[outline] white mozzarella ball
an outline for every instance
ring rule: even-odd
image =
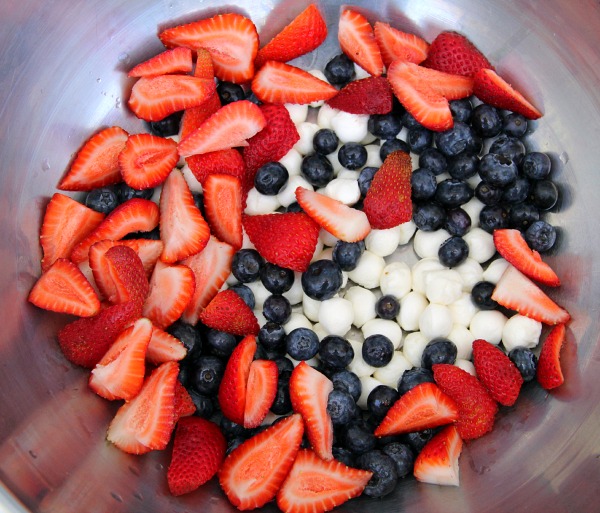
[[[539,342],[542,329],[542,323],[519,314],[516,314],[507,320],[504,326],[502,334],[502,342],[507,352],[519,346],[531,349],[537,346]]]
[[[365,250],[359,260],[357,267],[353,270],[349,272],[349,278],[357,284],[369,289],[377,288],[379,285],[381,275],[386,264],[385,260],[381,257],[367,250]]]
[[[289,177],[302,174],[301,173],[302,155],[298,151],[292,148],[278,161],[287,169]]]
[[[338,158],[338,154],[339,148],[336,151],[330,154],[326,155],[326,157],[332,165],[334,176],[338,176],[341,172],[345,170],[345,169],[340,163]]]
[[[426,274],[431,271],[443,270],[448,268],[443,266],[437,258],[432,257],[428,258],[424,258],[418,261],[412,268],[412,286],[413,290],[422,294],[426,294]]]
[[[447,337],[451,330],[453,325],[451,313],[447,306],[438,304],[430,303],[425,309],[419,317],[419,329],[424,336],[430,340],[440,337]]]
[[[369,115],[353,114],[342,111],[339,111],[331,120],[331,127],[336,133],[341,143],[355,142],[363,140],[368,135],[368,125]]]
[[[380,279],[380,288],[383,295],[391,295],[400,300],[411,291],[412,283],[412,275],[410,267],[404,262],[399,261],[397,262],[393,262],[385,266]]]
[[[359,142],[364,145],[369,145],[373,143],[379,148],[379,146],[376,142],[378,138],[370,132],[368,132],[366,136]]]
[[[283,186],[279,192],[276,197],[280,204],[282,206],[287,208],[292,203],[296,202],[296,197],[295,192],[298,187],[302,187],[313,191],[314,187],[301,175],[295,175],[289,177],[288,182]]]
[[[228,286],[231,286],[237,284],[238,282],[237,278],[231,273],[230,273],[225,282]],[[92,275],[93,277],[93,274]]]
[[[317,116],[317,123],[321,129],[332,129],[331,120],[340,112],[339,110],[329,106],[326,102],[319,110]]]
[[[308,105],[300,104],[284,104],[284,107],[287,109],[291,119],[297,125],[305,121],[306,121],[308,113]]]
[[[254,314],[257,320],[259,326],[261,326],[261,327],[265,325],[267,321],[263,314],[261,310],[256,309],[255,311],[254,309]]]
[[[352,305],[354,313],[354,326],[360,328],[368,321],[376,317],[375,307],[377,300],[376,296],[371,290],[358,286],[352,286],[344,293],[344,298],[350,301]]]
[[[490,262],[483,274],[483,280],[496,284],[497,284],[503,274],[510,264],[506,260],[502,258],[497,258]]]
[[[508,318],[499,311],[493,310],[488,311],[480,311],[475,314],[472,319],[469,328],[475,339],[482,339],[492,344],[498,345],[502,339],[503,330]]]
[[[303,293],[302,304],[304,314],[307,318],[313,322],[319,322],[319,312],[321,305],[321,301],[313,299],[307,295]]]
[[[478,198],[474,196],[471,200],[460,206],[469,216],[471,220],[471,228],[475,228],[479,227],[479,219],[480,213],[484,206],[485,206]]]
[[[337,177],[328,183],[325,188],[325,195],[342,203],[350,206],[356,204],[359,200],[361,195],[358,183],[356,180]]]
[[[401,300],[400,312],[397,318],[398,322],[403,330],[408,331],[415,331],[419,329],[419,318],[429,303],[424,295],[418,292],[412,291],[404,296]]]
[[[469,257],[480,263],[484,263],[491,259],[495,254],[496,250],[492,235],[480,228],[473,228],[465,234],[463,238],[469,247]]]
[[[465,292],[454,302],[449,307],[452,315],[453,323],[468,327],[470,324],[473,317],[479,310],[473,302],[471,298],[471,294]]]
[[[250,241],[250,239],[245,230],[243,230],[243,234],[242,249],[255,249],[255,248],[254,244]]]
[[[403,346],[402,352],[407,361],[415,367],[421,367],[422,357],[423,352],[430,340],[419,331],[415,331],[406,335]]]
[[[349,278],[348,273],[347,271],[342,271],[342,282],[341,289],[343,289],[347,286]]]
[[[315,260],[332,260],[332,258],[333,248],[329,247],[327,249],[327,247],[323,249],[323,250],[318,256]]]
[[[312,367],[317,367],[320,363],[318,357],[314,357],[308,360],[304,360],[306,364]],[[292,362],[294,366],[295,367],[301,363],[301,361],[300,360],[296,360],[288,356],[287,356]]]
[[[295,278],[291,288],[287,291],[282,294],[290,303],[293,306],[301,303],[303,298],[303,291],[302,287],[301,280],[302,273],[295,271]]]
[[[353,326],[346,334],[344,337],[348,342],[362,344],[363,341],[364,343],[364,337],[362,333],[363,332]]]
[[[381,334],[388,338],[392,343],[395,350],[402,346],[402,338],[403,334],[401,328],[396,321],[376,318],[366,322],[362,327],[363,335],[365,339],[372,335]]]
[[[354,80],[359,80],[364,78],[368,78],[371,76],[368,71],[367,71],[356,63],[354,63],[355,76]]]
[[[319,233],[319,239],[320,239],[324,246],[331,247],[331,248],[335,246],[339,239],[326,230],[322,228]]]
[[[300,135],[300,139],[296,143],[293,148],[297,151],[302,155],[306,155],[310,154],[314,152],[313,144],[313,140],[315,133],[321,128],[316,123],[306,122],[306,121],[297,125],[298,134]]]
[[[379,168],[382,164],[380,153],[380,146],[377,144],[369,144],[365,147],[367,151],[367,159],[365,167],[374,167]]]
[[[416,224],[411,219],[410,221],[403,223],[398,226],[400,233],[400,238],[399,245],[403,245],[407,244],[411,240],[417,229]]]
[[[186,163],[181,169],[181,170],[191,192],[202,192],[202,186],[193,173],[190,168]]]
[[[352,340],[348,340],[352,347],[354,352],[354,356],[353,359],[347,367],[347,369],[356,374],[359,378],[363,377],[370,376],[375,372],[376,368],[371,366],[365,362],[362,356],[362,342]]]
[[[335,297],[321,302],[321,306],[318,312],[318,321],[328,335],[344,336],[350,329],[354,319],[354,313],[353,304],[349,300],[339,297]]]
[[[324,327],[319,323],[315,323],[312,329],[315,333],[320,341],[323,340],[326,336],[330,335]]]
[[[365,239],[366,249],[381,257],[392,255],[399,245],[400,237],[400,233],[399,226],[387,229],[372,229]]]
[[[368,402],[368,397],[373,390],[378,386],[382,385],[384,383],[370,376],[360,377],[362,387],[361,394],[357,402],[358,406],[363,409],[367,409]]]
[[[244,284],[250,288],[254,295],[255,299],[255,309],[262,310],[264,302],[272,293],[265,288],[261,281],[258,280],[253,282],[248,283]]]
[[[285,333],[288,334],[295,329],[302,328],[313,329],[313,325],[307,317],[301,313],[297,312],[293,312],[291,315],[289,320],[283,326]]]
[[[470,359],[472,354],[472,344],[475,339],[471,331],[465,326],[458,324],[454,324],[447,338],[455,344],[457,348],[457,359]]]
[[[253,187],[248,193],[247,197],[245,213],[249,215],[256,215],[273,213],[281,206],[277,195],[265,195],[260,193]]]
[[[327,83],[328,83],[328,81],[326,77],[322,71],[318,69],[314,69],[308,71],[310,74],[323,81]],[[316,108],[320,107],[325,104],[325,100],[319,100],[309,103],[310,107]]]
[[[460,275],[457,271],[449,269],[443,269],[441,270],[434,270],[430,271],[425,274],[425,285],[426,289],[425,294],[427,298],[430,302],[445,305],[449,305],[458,299],[462,294],[463,283]]]
[[[323,250],[324,246],[321,240],[318,239],[315,248],[311,262],[313,262],[319,259],[318,257],[319,257]]]
[[[149,199],[158,205],[160,204],[160,199],[162,192],[162,184],[154,188],[154,191],[151,198]],[[201,193],[201,190],[197,191]]]
[[[400,351],[394,351],[391,361],[386,366],[379,368],[374,372],[373,377],[375,378],[384,384],[393,388],[398,388],[398,383],[405,371],[411,369],[413,366]]]
[[[464,262],[454,268],[461,276],[463,284],[463,291],[470,292],[475,284],[483,280],[483,269],[478,262],[471,258],[467,258]]]
[[[474,376],[476,376],[476,371],[474,366],[472,362],[466,359],[457,359],[455,363],[455,365],[470,374]]]
[[[351,180],[358,180],[360,173],[360,171],[353,170],[349,170],[345,168],[341,169],[337,175],[337,178]]]
[[[440,246],[444,242],[451,236],[446,230],[440,229],[435,231],[429,231],[417,230],[414,236],[413,245],[415,251],[420,258],[437,258]]]

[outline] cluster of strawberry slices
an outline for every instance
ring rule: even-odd
[[[183,110],[179,142],[147,133],[131,134],[116,126],[103,129],[86,141],[57,187],[62,191],[86,191],[123,182],[137,191],[162,186],[159,202],[133,197],[105,216],[58,191],[47,205],[41,229],[42,273],[28,299],[42,309],[80,317],[67,323],[58,333],[59,346],[69,362],[90,369],[89,388],[106,400],[123,401],[109,427],[107,438],[119,449],[136,455],[163,449],[174,439],[167,484],[174,495],[191,492],[216,475],[229,501],[241,510],[259,508],[273,499],[284,512],[325,512],[362,493],[374,473],[349,467],[333,458],[333,426],[327,410],[327,398],[334,386],[329,378],[303,361],[295,367],[289,382],[293,413],[259,432],[226,455],[226,440],[218,425],[194,415],[196,405],[178,379],[180,361],[186,357],[187,347],[166,330],[179,319],[243,337],[228,360],[217,396],[223,416],[248,429],[262,425],[277,394],[277,365],[256,357],[259,325],[253,312],[233,290],[223,290],[235,252],[243,246],[244,231],[264,260],[300,272],[307,270],[322,228],[346,243],[362,240],[373,229],[391,228],[412,219],[410,155],[392,152],[376,175],[361,210],[301,187],[295,192],[302,213],[244,215],[245,200],[260,166],[281,159],[300,138],[284,103],[307,104],[324,99],[333,108],[356,114],[390,113],[394,96],[421,125],[435,131],[447,130],[454,124],[448,101],[473,95],[491,105],[537,120],[542,113],[496,73],[493,66],[463,35],[448,31],[430,43],[378,21],[372,26],[359,11],[342,10],[339,22],[339,42],[343,52],[370,75],[340,89],[287,62],[316,48],[327,38],[327,25],[315,4],[308,7],[261,49],[254,22],[239,14],[223,14],[165,30],[158,35],[168,49],[129,71],[135,82],[127,105],[138,118],[152,123]],[[472,344],[476,377],[450,364],[433,365],[435,383],[422,383],[398,398],[374,433],[380,437],[442,427],[416,458],[413,473],[419,481],[458,485],[458,458],[464,441],[478,438],[491,430],[499,405],[514,405],[524,379],[503,351],[482,339]],[[534,282],[558,286],[558,277],[516,230],[498,230],[493,237],[498,251],[515,268],[498,283],[493,298],[500,304],[553,326],[539,359],[538,380],[546,389],[563,384],[559,355],[569,314],[550,300]],[[253,92],[260,104],[245,99],[221,106],[214,79],[242,84]],[[184,157],[204,192],[205,216],[199,209],[177,163]],[[159,241],[134,236],[160,228]],[[305,434],[310,448],[300,448]]]

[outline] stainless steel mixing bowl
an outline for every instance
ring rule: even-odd
[[[123,73],[134,64],[160,51],[157,29],[227,9],[243,11],[253,19],[266,40],[295,16],[309,1],[240,1],[234,8],[212,0],[2,0],[0,8],[0,392],[0,511],[71,512],[133,512],[234,511],[214,482],[186,497],[175,499],[168,494],[165,475],[169,452],[130,457],[106,443],[103,434],[115,407],[87,391],[86,372],[67,363],[58,350],[54,334],[65,320],[28,305],[25,298],[39,271],[38,232],[43,208],[74,152],[97,127],[117,124],[134,133],[143,127],[125,108],[130,82]],[[549,259],[565,283],[554,297],[573,314],[563,356],[567,384],[550,394],[535,386],[527,386],[516,407],[502,410],[493,433],[467,445],[460,460],[461,486],[455,489],[404,481],[392,496],[376,501],[360,499],[344,506],[341,511],[426,512],[586,512],[599,511],[600,485],[600,245],[597,233],[600,212],[598,167],[600,153],[600,4],[593,0],[355,0],[365,13],[431,40],[443,28],[465,32],[505,75],[546,112],[530,141],[531,146],[551,154],[562,197],[559,213],[550,218],[560,229],[560,245]],[[328,21],[331,42],[300,62],[306,66],[321,66],[334,54],[339,2],[317,0]]]

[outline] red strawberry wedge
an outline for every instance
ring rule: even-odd
[[[374,25],[374,34],[381,53],[384,64],[388,67],[394,60],[401,60],[419,64],[427,58],[429,45],[425,40],[414,34],[403,32],[390,26],[389,24],[377,21]]]
[[[196,411],[196,407],[189,393],[178,379],[175,384],[174,414],[174,425],[182,418],[192,416]]]
[[[425,446],[415,460],[414,469],[414,475],[418,481],[433,484],[451,486],[459,486],[459,469],[458,460],[463,446],[463,442],[460,436],[458,428],[452,425],[445,428],[433,437]]]
[[[185,137],[198,128],[209,118],[221,108],[221,103],[218,95],[215,91],[211,96],[198,106],[185,109],[181,120],[180,133],[180,140],[184,139]]]
[[[220,485],[229,500],[234,506],[243,511],[261,507],[276,497],[277,493],[290,470],[298,453],[304,430],[301,415],[293,414],[247,440],[235,449],[227,456],[218,473]]]
[[[198,128],[186,136],[178,145],[179,154],[184,157],[247,145],[247,140],[264,128],[266,122],[258,106],[247,100],[241,100],[223,106],[210,117]]]
[[[393,93],[389,82],[386,78],[380,77],[371,77],[363,79],[352,81],[341,89],[336,96],[327,101],[330,107],[354,114],[386,114],[391,112],[393,104]]]
[[[533,319],[551,325],[566,323],[570,318],[570,314],[551,299],[533,282],[513,266],[511,265],[505,271],[496,285],[491,298],[501,305]]]
[[[337,94],[337,89],[326,82],[299,68],[291,65],[275,61],[267,61],[257,73],[253,79],[251,87],[257,98],[265,103],[283,104],[283,103],[306,104],[321,100],[327,100]]]
[[[205,325],[216,330],[241,336],[250,335],[257,335],[260,329],[257,319],[253,312],[238,294],[232,290],[225,290],[217,293],[216,295],[199,315],[200,321]]]
[[[242,207],[243,197],[241,181],[237,177],[225,174],[214,174],[208,176],[203,184],[204,204],[206,216],[211,229],[211,233],[221,240],[231,245],[234,249],[239,250],[242,246],[243,239],[242,226]]]
[[[277,504],[280,510],[286,513],[322,513],[329,511],[351,499],[360,495],[373,475],[370,471],[351,468],[336,460],[325,461],[318,457],[313,451],[306,449],[300,449],[290,472],[277,495]]]
[[[560,285],[560,279],[548,264],[542,261],[540,254],[537,251],[530,249],[521,232],[515,229],[499,229],[494,231],[493,238],[495,246],[500,255],[521,272],[529,278],[545,285],[554,287]]]
[[[306,213],[321,227],[339,239],[345,242],[356,242],[364,239],[369,233],[371,229],[367,215],[362,211],[355,209],[327,196],[302,187],[298,187],[295,192],[296,197],[299,204]]]
[[[219,427],[212,422],[199,417],[190,417],[179,420],[175,431],[172,455],[167,474],[167,481],[171,494],[177,496],[192,492],[208,481],[216,474],[224,459],[227,446],[226,440]]]
[[[338,39],[341,49],[348,57],[371,75],[377,77],[382,75],[384,66],[381,53],[375,37],[373,29],[367,19],[362,14],[346,8],[340,15],[338,30]]]
[[[244,419],[243,426],[246,428],[254,428],[260,426],[268,413],[273,403],[277,393],[278,383],[278,371],[276,362],[269,360],[256,360],[251,363],[248,378],[246,389],[246,397],[244,411]]]
[[[152,333],[146,353],[146,360],[153,365],[159,365],[168,361],[180,361],[186,356],[187,352],[186,348],[180,340],[167,332],[153,325]]]
[[[154,76],[175,73],[187,73],[191,72],[193,67],[192,52],[189,48],[177,47],[165,51],[137,65],[129,71],[128,76],[133,77]]]
[[[560,363],[560,352],[564,342],[566,329],[564,324],[559,324],[552,329],[544,341],[541,350],[537,366],[536,375],[536,379],[544,389],[549,390],[556,388],[564,383],[564,377]]]
[[[58,184],[57,189],[71,191],[88,191],[100,187],[117,183],[121,181],[118,163],[118,157],[128,138],[128,133],[120,127],[114,126],[100,131],[87,140],[77,154],[66,174]]]
[[[439,94],[448,100],[455,100],[469,97],[473,94],[474,80],[472,77],[447,73],[427,68],[410,63],[394,64],[394,68],[401,66],[407,70],[414,79],[426,84]]]
[[[378,437],[408,433],[441,426],[456,421],[459,415],[458,408],[455,402],[445,394],[433,383],[423,383],[416,386],[401,396],[391,407],[383,420],[376,429],[374,433]]]
[[[236,177],[241,181],[245,180],[246,168],[241,152],[232,148],[223,150],[195,155],[188,157],[186,162],[195,177],[203,186],[207,177],[214,174],[229,175]],[[268,128],[266,128],[253,137],[256,137]]]
[[[214,67],[212,57],[209,51],[205,48],[198,48],[196,52],[196,61],[194,69],[194,76],[200,78],[215,79],[214,71]]]
[[[305,424],[307,435],[313,449],[318,456],[325,460],[333,459],[332,449],[333,439],[333,425],[327,410],[327,403],[329,394],[333,389],[333,383],[326,376],[302,361],[295,367],[290,378],[290,396],[294,412],[301,414]]]

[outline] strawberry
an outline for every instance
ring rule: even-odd
[[[318,8],[315,4],[310,4],[280,32],[258,51],[255,61],[255,68],[259,68],[268,60],[286,62],[314,50],[320,46],[326,38],[327,34],[327,26],[325,21]]]
[[[216,474],[224,459],[227,446],[226,440],[219,427],[214,423],[199,417],[188,417],[179,421],[175,432],[172,455],[167,474],[168,485],[171,494],[176,496],[192,492],[208,481]]]
[[[302,361],[295,367],[290,378],[290,398],[294,412],[301,414],[305,424],[307,435],[313,449],[318,456],[325,460],[333,459],[332,449],[333,439],[333,425],[327,410],[327,403],[329,394],[333,389],[333,383],[323,374]]]
[[[138,394],[143,384],[145,369],[145,356],[152,332],[152,324],[148,319],[142,318],[121,333],[92,371],[89,381],[90,388],[97,394],[109,400],[120,399],[131,400]]]
[[[248,379],[252,362],[257,348],[256,337],[251,335],[245,337],[234,349],[228,360],[219,388],[218,395],[218,399],[221,410],[224,416],[239,425],[243,425],[244,421]]]
[[[247,140],[264,128],[265,120],[258,106],[247,100],[241,100],[223,106],[211,116],[195,130],[188,134],[178,145],[179,154],[184,157],[247,145]]]
[[[518,312],[523,315],[547,324],[553,325],[567,322],[570,318],[570,314],[551,299],[534,283],[517,269],[510,265],[503,274],[495,287],[491,298],[505,307]]]
[[[194,69],[194,76],[199,78],[214,79],[214,68],[211,53],[205,48],[198,48],[196,54],[196,61]]]
[[[339,239],[346,242],[356,242],[364,239],[369,233],[371,229],[367,215],[362,211],[355,209],[327,196],[302,187],[298,187],[295,192],[296,198],[303,211],[324,229]]]
[[[100,311],[100,301],[94,289],[78,267],[68,259],[59,258],[37,280],[29,294],[28,301],[42,309],[85,317],[93,316]]]
[[[316,101],[329,99],[337,94],[337,89],[326,82],[297,67],[277,61],[267,61],[256,74],[252,81],[251,89],[259,100],[265,103],[274,103],[281,104],[285,103],[306,104]]]
[[[168,138],[164,138],[149,134],[136,134],[129,137],[125,146],[119,156],[119,165],[123,179],[130,187],[141,190],[156,187],[162,183],[177,164],[179,159],[176,142]]]
[[[483,54],[464,35],[451,31],[443,31],[430,43],[427,59],[423,62],[423,66],[448,73],[466,76],[472,76],[479,70],[483,68],[493,69],[493,67]]]
[[[536,375],[536,379],[544,389],[550,390],[564,384],[564,378],[560,363],[560,351],[564,343],[566,329],[564,324],[559,324],[550,331],[543,344],[537,365]]]
[[[180,129],[180,140],[183,139],[192,132],[198,128],[208,119],[221,108],[221,103],[218,95],[215,91],[211,96],[198,106],[185,109],[181,120]]]
[[[144,232],[151,231],[158,225],[159,217],[159,210],[157,205],[152,201],[139,198],[133,198],[123,203],[116,208],[92,231],[76,245],[71,253],[71,260],[78,264],[88,259],[88,253],[91,246],[98,241],[107,240],[119,240],[129,233],[141,231]]]
[[[193,67],[192,52],[189,48],[179,47],[164,51],[137,65],[128,72],[128,77],[145,77],[176,73],[187,73],[191,72]]]
[[[154,450],[161,450],[165,448],[170,440],[174,425],[174,411],[175,389],[179,368],[177,362],[167,362],[156,368],[144,382],[139,394],[130,401],[121,406],[117,412],[108,429],[107,439],[124,452],[135,454],[141,454]]]
[[[181,171],[174,169],[163,184],[160,199],[160,237],[164,244],[164,249],[160,259],[166,263],[172,263],[186,258],[203,250],[207,244],[210,236],[210,230],[195,202],[190,190]]]
[[[182,418],[192,416],[196,411],[196,407],[189,393],[178,379],[175,384],[174,413],[174,425]]]
[[[396,151],[389,155],[375,175],[365,198],[363,209],[372,228],[379,229],[385,229],[394,227],[411,220],[412,216],[411,184],[412,164],[410,155],[404,152]]]
[[[146,353],[146,360],[152,364],[159,365],[168,361],[180,361],[186,356],[187,350],[181,341],[177,338],[163,330],[153,325],[151,337]]]
[[[448,100],[453,100],[466,98],[472,95],[475,80],[471,77],[447,73],[409,63],[401,63],[393,66],[394,69],[403,68],[408,71],[412,78],[426,84],[439,94]]]
[[[459,430],[456,426],[452,425],[445,428],[434,436],[424,447],[415,460],[413,473],[417,480],[421,482],[449,486],[459,486],[459,471],[458,460],[462,450],[463,442],[459,434]]]
[[[243,300],[235,291],[229,290],[219,291],[215,296],[200,314],[199,318],[202,323],[211,328],[228,333],[241,336],[250,335],[257,335],[260,328],[257,319],[253,312]]]
[[[139,306],[132,302],[109,306],[93,317],[79,319],[64,326],[58,333],[58,342],[64,355],[71,363],[92,369],[103,357],[119,334],[139,317]]]
[[[185,265],[169,265],[159,261],[156,265],[150,281],[149,293],[143,306],[143,315],[149,318],[156,327],[165,329],[177,320],[186,309],[195,291],[195,280],[193,271]]]
[[[131,248],[137,253],[142,263],[147,276],[151,275],[155,265],[163,251],[164,245],[161,240],[143,239],[129,239],[116,242],[109,241],[115,245],[123,245]]]
[[[241,153],[236,149],[231,148],[197,155],[193,155],[187,158],[186,162],[195,177],[203,186],[207,177],[214,174],[231,175],[243,181],[246,173],[246,167]],[[264,128],[259,134],[268,129]]]
[[[243,238],[242,229],[242,204],[243,198],[241,182],[237,177],[225,174],[214,174],[208,176],[203,185],[205,213],[211,229],[211,233],[221,240],[231,245],[236,251],[242,247]]]
[[[348,57],[371,75],[377,77],[382,75],[384,65],[381,54],[374,33],[373,29],[367,19],[359,13],[349,9],[345,9],[340,16],[338,30],[338,39],[341,49]]]
[[[479,380],[467,372],[452,364],[436,364],[432,366],[435,382],[444,393],[454,400],[458,407],[459,414],[456,424],[460,437],[465,440],[478,438],[492,430],[498,408],[497,404]]]
[[[200,105],[215,93],[215,85],[214,81],[186,75],[160,75],[151,77],[143,77],[137,80],[132,88],[128,102],[128,106],[137,117],[146,121],[159,121],[175,112]]]
[[[425,40],[414,34],[403,32],[390,26],[389,24],[378,21],[374,23],[374,35],[382,56],[384,64],[389,67],[392,62],[396,60],[406,61],[418,64],[424,61],[427,57],[429,49],[429,45]]]
[[[416,386],[401,396],[391,407],[383,420],[375,430],[374,434],[379,437],[383,436],[403,434],[444,425],[456,421],[459,415],[458,408],[455,402],[445,394],[433,383],[426,382]]]
[[[319,225],[303,212],[297,213],[267,214],[261,215],[243,215],[242,219],[244,228],[250,240],[262,257],[274,264],[300,272],[306,271],[311,260],[316,247],[319,234]]]
[[[521,232],[515,229],[499,229],[494,231],[493,238],[496,249],[501,256],[529,278],[549,286],[560,286],[560,280],[556,274],[548,264],[542,261],[540,254],[536,251],[530,249]]]
[[[50,200],[46,208],[40,232],[40,242],[43,254],[41,262],[42,271],[46,271],[58,258],[68,258],[75,246],[101,223],[105,216],[60,193],[55,193]]]
[[[166,47],[181,46],[189,47],[194,50],[204,48],[210,52],[213,62],[215,74],[220,80],[243,83],[251,79],[254,74],[254,63],[258,50],[259,40],[256,28],[251,20],[239,14],[228,13],[167,29],[159,33],[159,37]]]
[[[278,385],[278,369],[275,361],[267,360],[256,360],[251,363],[246,388],[246,397],[244,411],[243,426],[246,428],[254,428],[260,426],[268,413],[276,397]]]
[[[118,164],[118,156],[124,147],[128,138],[128,133],[120,127],[114,126],[102,130],[91,137],[86,141],[73,160],[66,174],[58,184],[58,189],[72,191],[88,191],[100,187],[121,182],[121,177]]]
[[[290,470],[298,452],[302,439],[304,429],[301,415],[291,415],[245,441],[227,456],[218,473],[220,485],[230,502],[240,510],[252,509],[261,507],[274,498]]]
[[[521,374],[515,365],[503,351],[496,346],[484,340],[478,339],[473,342],[473,361],[478,379],[487,389],[494,400],[503,405],[508,406],[512,406],[516,401],[523,383],[523,379]]]
[[[285,513],[321,513],[329,511],[351,499],[360,495],[373,475],[371,471],[355,469],[347,466],[336,460],[325,461],[318,457],[313,451],[306,449],[300,449],[291,470],[277,494],[277,506]]]
[[[482,101],[500,109],[504,109],[519,113],[529,119],[539,119],[543,114],[520,93],[494,71],[490,69],[480,69],[474,76],[474,94]]]
[[[371,77],[353,81],[342,88],[334,97],[327,101],[330,107],[354,114],[386,114],[391,112],[393,104],[393,93],[389,82],[386,78],[380,77]]]

